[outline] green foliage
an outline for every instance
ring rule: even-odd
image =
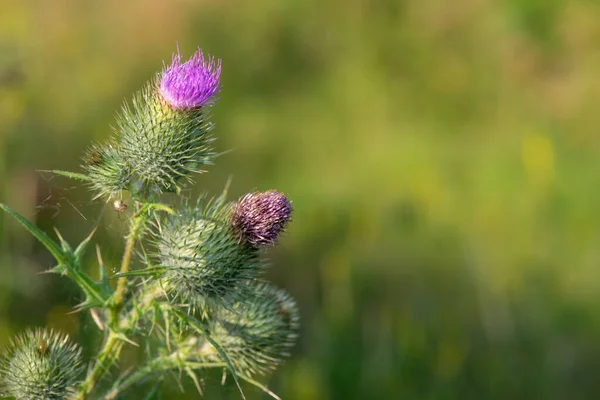
[[[104,306],[113,292],[107,280],[94,283],[93,279],[84,272],[81,266],[82,258],[94,233],[93,232],[77,246],[75,250],[64,240],[57,230],[56,232],[60,240],[60,246],[37,227],[21,215],[4,204],[0,204],[0,208],[17,220],[22,225],[37,239],[44,245],[53,256],[58,264],[47,272],[51,272],[65,275],[72,279],[81,288],[87,299],[78,307],[81,309]]]
[[[199,370],[226,367],[245,400],[236,369],[247,375],[275,368],[286,354],[281,349],[291,347],[296,336],[297,320],[295,302],[282,292],[268,292],[262,287],[253,291],[249,289],[261,266],[258,248],[240,240],[239,234],[232,225],[231,214],[233,204],[226,201],[226,190],[215,202],[202,199],[192,206],[184,198],[181,210],[175,211],[158,196],[164,192],[180,192],[180,179],[213,159],[206,99],[196,108],[177,109],[163,100],[153,83],[136,96],[131,107],[125,105],[118,119],[118,134],[108,145],[91,147],[86,156],[86,175],[60,170],[51,171],[58,175],[85,181],[98,197],[118,197],[113,204],[114,210],[122,214],[128,207],[121,198],[125,189],[131,192],[133,202],[119,274],[114,274],[116,288],[112,289],[99,246],[97,252],[100,279],[96,282],[84,270],[85,254],[95,230],[74,249],[55,228],[58,243],[19,213],[0,203],[0,208],[27,229],[52,255],[59,264],[47,271],[61,274],[71,279],[85,295],[85,300],[76,307],[76,311],[89,310],[97,327],[107,334],[84,380],[75,388],[80,353],[75,346],[67,346],[67,339],[44,331],[28,332],[17,338],[0,361],[0,371],[6,394],[21,399],[56,399],[70,397],[81,400],[100,395],[103,378],[118,366],[121,352],[126,345],[139,345],[133,338],[143,335],[147,351],[136,373],[123,372],[102,398],[113,399],[151,377],[175,370],[184,371],[202,394],[202,386],[197,375]],[[177,84],[172,87],[176,94],[187,95],[191,84],[203,96],[203,63],[192,63],[171,71]],[[225,330],[212,327],[221,337],[217,340],[207,328],[212,314],[225,318],[225,310],[230,308],[245,313],[242,323],[250,329],[242,336],[228,324]],[[285,206],[285,221],[273,220],[280,214],[258,213],[251,209],[253,224],[268,228],[277,223],[273,238],[283,231],[291,206],[282,194],[266,207]],[[151,224],[156,227],[151,243],[156,250],[154,259],[146,253],[142,245]],[[265,386],[242,374],[244,380],[268,392]],[[143,258],[136,258],[136,247],[142,247]],[[219,85],[217,73],[210,85]],[[227,342],[227,350],[218,341],[222,339]],[[241,309],[248,302],[248,310]],[[287,324],[288,334],[282,325]]]
[[[84,237],[98,222],[97,202],[82,219],[76,210],[88,209],[89,195],[83,190],[71,190],[68,180],[35,173],[35,169],[76,169],[82,149],[109,136],[107,126],[119,105],[157,69],[157,58],[168,61],[176,41],[185,55],[199,44],[223,57],[223,95],[213,110],[218,130],[218,151],[232,149],[209,174],[199,175],[197,190],[215,193],[232,173],[231,200],[246,192],[277,187],[294,199],[295,221],[280,245],[266,255],[275,266],[262,275],[293,292],[302,308],[302,340],[285,366],[265,382],[285,400],[329,399],[542,399],[551,400],[595,398],[598,392],[600,259],[598,248],[600,225],[598,76],[600,9],[594,0],[515,0],[500,2],[430,0],[426,1],[326,2],[170,2],[147,0],[123,4],[116,2],[8,2],[2,9],[0,69],[0,201],[14,207],[52,237],[56,225],[68,240]],[[28,241],[7,215],[0,223],[2,340],[29,323],[63,327],[85,346],[96,346],[103,334],[88,328],[89,313],[64,314],[81,297],[53,275],[35,275],[51,266],[41,247]],[[129,209],[120,216],[105,208],[94,241],[100,243],[108,272],[118,270],[124,225],[136,208],[125,196]],[[222,389],[220,371],[203,375],[205,398],[223,400],[238,397],[229,377]],[[191,380],[183,378],[183,395],[165,372],[162,399],[198,399]],[[137,368],[140,355],[130,345],[121,359],[122,368]],[[131,389],[122,399],[140,400],[147,392]],[[264,399],[261,391],[245,389],[248,399]],[[83,266],[93,275],[95,259]],[[146,266],[137,260],[133,273]]]

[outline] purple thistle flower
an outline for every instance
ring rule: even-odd
[[[292,209],[291,205],[286,196],[281,193],[274,190],[260,193],[249,193],[240,198],[233,208],[231,216],[231,222],[233,230],[240,236],[240,239],[253,246],[266,245],[274,245],[278,237],[283,231],[291,216]]]
[[[210,55],[205,58],[200,47],[187,62],[182,63],[179,50],[173,56],[171,65],[164,69],[160,79],[159,92],[166,102],[173,107],[179,109],[189,109],[198,108],[208,103],[213,96],[220,90],[220,84],[219,79],[221,71],[221,60],[215,61],[214,57]]]

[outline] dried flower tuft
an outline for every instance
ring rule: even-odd
[[[266,192],[247,194],[240,199],[234,207],[231,216],[231,222],[234,232],[240,236],[241,240],[253,246],[266,245],[274,245],[280,235],[284,230],[291,217],[292,207],[286,196],[279,192],[274,190],[270,190]]]

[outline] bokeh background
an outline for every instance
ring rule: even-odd
[[[69,180],[38,171],[46,169],[79,170],[80,158],[90,142],[106,140],[120,105],[168,61],[177,43],[186,57],[199,46],[223,59],[223,91],[214,112],[218,151],[228,150],[207,173],[197,177],[195,189],[218,193],[232,175],[231,198],[254,189],[278,188],[294,200],[295,217],[283,242],[268,255],[273,265],[267,276],[297,297],[302,313],[302,335],[290,361],[265,382],[284,399],[594,399],[600,392],[600,113],[600,5],[587,0],[390,0],[218,1],[100,0],[5,0],[0,3],[0,200],[15,208],[51,234],[55,226],[73,243],[97,225],[106,262],[115,266],[122,250],[124,222],[109,208]],[[81,298],[68,280],[38,273],[51,266],[50,256],[20,227],[2,216],[0,220],[0,342],[27,325],[46,325],[72,333],[83,344],[99,340],[87,316],[67,314]],[[219,373],[205,375],[206,399],[239,399],[231,381],[221,388]],[[185,395],[167,386],[163,398],[198,398],[188,381]],[[257,389],[244,386],[249,399],[268,398]]]

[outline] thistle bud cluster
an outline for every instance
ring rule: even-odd
[[[112,199],[114,211],[124,215],[129,228],[119,274],[109,277],[98,249],[99,281],[86,274],[84,254],[91,240],[91,235],[76,246],[71,246],[58,233],[58,243],[10,208],[0,203],[0,208],[14,217],[52,253],[58,264],[49,271],[68,277],[81,288],[85,300],[77,307],[78,311],[90,310],[93,319],[105,335],[103,346],[91,362],[86,377],[81,377],[81,351],[64,335],[45,330],[27,331],[14,339],[0,359],[0,393],[17,399],[116,398],[139,383],[170,370],[183,371],[201,388],[196,373],[205,368],[226,368],[240,388],[239,378],[265,389],[251,377],[272,371],[282,364],[298,336],[299,314],[295,301],[289,294],[259,278],[264,268],[263,253],[278,242],[291,218],[292,205],[285,195],[275,190],[248,193],[235,201],[227,201],[224,194],[213,201],[203,194],[195,203],[180,195],[183,184],[215,158],[210,111],[220,90],[221,61],[198,50],[185,62],[177,51],[169,65],[120,109],[113,137],[105,143],[93,145],[85,156],[84,174],[59,171],[55,173],[86,181],[97,197]],[[149,352],[136,372],[123,372],[110,388],[103,387],[103,377],[112,369],[117,367],[121,348],[134,342],[132,336],[147,338]],[[179,193],[179,207],[164,203],[160,195],[167,192]],[[127,192],[133,203],[128,206],[123,197]]]
[[[153,81],[135,95],[131,104],[125,104],[117,118],[117,125],[114,136],[107,144],[94,146],[88,153],[84,166],[90,178],[90,185],[100,196],[119,197],[125,189],[138,197],[146,197],[164,192],[180,191],[182,178],[188,178],[191,172],[201,172],[203,166],[211,163],[215,156],[212,147],[213,138],[210,133],[213,127],[209,111],[220,88],[221,63],[210,56],[206,59],[199,49],[188,61],[182,63],[180,53],[174,55],[170,66],[166,67]]]
[[[235,203],[227,203],[222,199],[204,206],[202,198],[193,206],[185,205],[177,215],[167,217],[156,232],[155,239],[160,261],[165,270],[162,276],[165,288],[177,298],[195,305],[220,304],[229,304],[237,296],[246,291],[248,282],[254,280],[263,268],[260,258],[259,245],[273,245],[284,228],[291,215],[291,205],[283,194],[272,190],[264,193],[254,193],[246,195]]]
[[[221,202],[205,207],[200,200],[196,205],[191,207],[187,205],[176,215],[167,217],[155,236],[160,263],[165,269],[165,273],[161,277],[167,290],[181,300],[195,305],[219,302],[225,304],[245,282],[252,279],[260,269],[261,265],[257,249],[239,242],[230,225],[228,217],[229,207]]]

